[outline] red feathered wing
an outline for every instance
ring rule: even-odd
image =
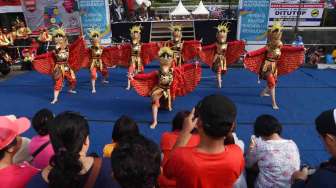
[[[283,46],[281,49],[281,56],[278,62],[277,63],[278,74],[279,76],[287,74],[292,72],[298,68],[303,63],[304,55],[304,49],[305,48],[301,47]],[[266,51],[267,53],[266,47],[265,47],[258,50],[248,53],[244,60],[244,64],[247,69],[257,74],[259,74],[260,67],[261,65],[265,60],[266,56]]]
[[[156,71],[154,71],[149,73],[145,73],[137,74],[131,81],[131,83],[137,93],[141,96],[146,96],[144,97],[150,96],[150,94],[152,90],[158,83],[158,72]]]
[[[227,50],[226,55],[227,64],[229,65],[235,63],[245,51],[245,42],[241,40],[237,41],[228,42]]]
[[[216,49],[216,44],[210,44],[212,45],[207,45],[202,47],[202,50],[200,54],[202,61],[211,67],[213,66],[213,60],[215,55]]]
[[[38,72],[42,74],[46,74],[51,75],[53,71],[55,64],[54,58],[54,54],[51,52],[47,52],[49,53],[42,54],[35,57],[32,64],[33,64],[34,69]]]
[[[147,65],[148,64],[153,60],[158,58],[158,53],[160,48],[158,43],[154,42],[149,42],[151,43],[145,43],[141,44],[141,52],[140,54],[143,65]]]
[[[302,47],[285,46],[281,48],[281,54],[282,54],[279,61],[277,63],[278,75],[284,75],[292,72],[298,68],[300,67],[304,60],[304,48]]]
[[[177,96],[183,96],[193,91],[199,83],[201,79],[201,68],[199,65],[195,64],[185,64],[180,67],[178,67],[174,68],[174,78],[173,82],[171,86],[171,95],[174,99]]]
[[[112,46],[110,47],[105,47],[103,51],[102,58],[103,63],[108,67],[111,67],[115,65],[120,65],[118,64],[120,57],[120,51],[118,46]]]
[[[245,68],[257,74],[259,74],[260,67],[261,65],[265,60],[267,50],[266,47],[262,47],[264,48],[258,49],[258,50],[247,53],[247,54],[244,60],[244,64]]]
[[[131,56],[131,44],[123,44],[118,46],[118,55],[115,60],[116,64],[116,65],[126,67],[130,66],[129,65],[130,60]]]
[[[78,71],[82,66],[84,61],[88,60],[86,59],[88,58],[84,55],[87,53],[84,38],[80,36],[69,46],[69,57],[68,61],[69,65],[74,71]]]
[[[84,54],[84,56],[81,67],[86,68],[90,68],[91,51],[89,48],[85,48],[85,50],[83,54]]]
[[[183,43],[182,54],[184,62],[187,62],[198,56],[200,56],[201,49],[201,45],[200,41],[195,40],[192,40],[188,41],[184,41]]]

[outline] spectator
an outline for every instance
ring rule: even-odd
[[[332,54],[333,59],[336,64],[336,45],[333,49]]]
[[[294,181],[292,188],[336,188],[336,122],[336,109],[331,109],[321,113],[315,120],[316,129],[320,136],[327,150],[331,155],[331,159],[327,162],[321,164],[314,174],[309,174],[308,168],[304,168],[300,171],[295,172],[292,177]]]
[[[290,187],[291,183],[291,174],[300,168],[300,158],[298,149],[295,143],[291,140],[286,140],[281,137],[282,126],[276,118],[270,115],[260,115],[256,120],[254,124],[254,133],[256,137],[252,136],[250,146],[246,158],[246,166],[250,168],[256,165],[258,167],[259,173],[255,182],[254,183],[254,188],[270,188],[274,187],[281,188],[285,188]]]
[[[198,188],[196,187],[209,188],[219,187],[224,188],[231,188],[242,172],[244,168],[244,161],[243,154],[239,146],[234,144],[224,145],[224,140],[233,130],[236,119],[236,108],[233,102],[229,99],[220,95],[210,95],[201,100],[192,112],[186,119],[184,123],[183,128],[171,154],[163,169],[165,176],[169,178],[176,178],[176,188]],[[189,148],[185,147],[192,135],[191,132],[196,126],[200,136],[200,144],[196,147]]]
[[[114,187],[112,179],[110,175],[112,171],[108,167],[108,160],[101,160],[100,158],[96,157],[87,156],[87,152],[90,144],[89,135],[89,126],[87,120],[82,116],[76,113],[70,112],[64,112],[55,117],[50,123],[49,130],[50,138],[55,154],[50,161],[50,165],[44,169],[41,173],[33,177],[27,188],[42,188],[46,187],[51,188],[70,188],[93,187],[97,188]]]
[[[139,131],[137,123],[132,119],[127,116],[122,116],[115,122],[112,134],[112,143],[110,144],[105,145],[103,152],[103,156],[109,158],[110,158],[113,151],[118,144],[119,140],[125,136],[135,136],[139,135]]]
[[[297,35],[295,40],[293,41],[292,46],[299,47],[304,47],[303,39],[302,36],[298,35]]]
[[[123,137],[120,141],[118,146],[113,153],[111,160],[111,164],[113,173],[113,177],[118,181],[122,188],[152,188],[156,187],[158,177],[160,173],[160,161],[161,159],[159,147],[152,141],[148,139],[141,135],[137,135],[139,136]]]
[[[31,166],[26,162],[19,164],[13,164],[13,158],[16,153],[18,149],[18,142],[17,137],[21,134],[28,130],[30,126],[30,121],[26,118],[22,118],[16,119],[15,116],[0,116],[0,183],[1,181],[0,187],[7,188],[24,188],[27,183],[31,178],[33,176],[38,173],[38,169]]]
[[[165,132],[162,134],[160,146],[161,150],[162,150],[163,156],[162,164],[164,164],[167,160],[170,153],[174,146],[182,128],[184,120],[190,113],[190,111],[181,111],[176,114],[172,122],[172,132]],[[174,180],[170,180],[164,176],[162,174],[159,178],[159,180],[160,188],[163,188],[176,187],[176,183]],[[199,143],[200,138],[198,134],[195,134],[195,129],[190,139],[187,144],[187,147],[194,147],[198,145]]]
[[[54,152],[51,143],[50,145],[49,130],[47,126],[47,125],[54,117],[53,113],[50,110],[46,109],[41,109],[41,110],[37,112],[34,116],[32,120],[32,124],[34,129],[37,133],[38,135],[34,136],[28,146],[30,155],[32,155],[33,159],[31,164],[37,168],[42,169],[48,166],[50,158],[54,155]]]

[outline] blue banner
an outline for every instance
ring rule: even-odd
[[[246,40],[248,44],[265,44],[267,40],[268,21],[269,17],[270,0],[240,0],[240,4],[238,32],[238,38],[242,40]]]
[[[82,30],[86,40],[89,40],[89,30],[92,28],[99,28],[102,35],[102,43],[106,43],[110,44],[111,42],[111,36],[112,36],[110,24],[110,14],[109,9],[108,0],[79,0],[79,3],[81,19]]]

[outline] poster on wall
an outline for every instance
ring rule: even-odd
[[[324,9],[324,3],[276,3],[279,1],[273,0],[271,2],[270,16],[269,17],[270,25],[273,25],[273,21],[276,20],[282,20],[284,26],[320,26]]]
[[[248,44],[255,45],[262,44],[266,44],[267,39],[266,34],[268,29],[269,11],[270,4],[270,0],[240,0],[239,5],[239,15],[237,35],[239,40],[246,40]]]
[[[108,0],[80,0],[79,3],[81,19],[82,26],[84,35],[85,35],[85,38],[88,42],[89,38],[89,30],[92,28],[99,29],[102,35],[102,43],[111,43],[111,35],[112,37],[110,22],[110,15],[108,3]]]
[[[46,27],[51,30],[57,26],[61,26],[66,29],[67,34],[79,34],[81,29],[80,24],[80,18],[79,13],[78,4],[77,0],[21,0],[21,3],[27,25],[33,32],[33,34],[38,34],[38,29],[42,27]]]

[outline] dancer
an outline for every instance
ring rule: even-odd
[[[173,51],[168,47],[162,47],[159,52],[160,62],[160,66],[159,70],[149,73],[136,75],[132,81],[132,85],[133,85],[137,93],[142,96],[151,96],[152,100],[152,111],[153,121],[150,126],[153,130],[157,125],[158,121],[157,118],[158,110],[161,106],[171,111],[172,109],[172,102],[176,96],[183,96],[190,92],[194,90],[197,85],[199,84],[201,76],[201,68],[196,64],[186,64],[178,67],[174,67]]]
[[[101,40],[101,34],[99,30],[94,28],[91,28],[89,32],[90,39],[91,43],[91,45],[90,49],[87,49],[87,56],[89,60],[89,62],[82,66],[90,69],[91,77],[92,93],[96,93],[96,86],[95,88],[97,78],[98,76],[97,71],[102,73],[103,78],[102,83],[109,83],[108,80],[108,71],[107,66],[112,66],[111,62],[108,57],[108,51],[112,51],[110,50],[104,50],[107,48],[105,48],[100,44]]]
[[[119,59],[118,64],[118,65],[127,66],[128,66],[128,84],[126,89],[129,90],[131,87],[131,81],[136,74],[144,72],[144,66],[148,64],[154,59],[157,57],[157,53],[159,50],[159,44],[154,42],[148,43],[141,43],[141,26],[139,25],[134,25],[130,30],[131,38],[131,40],[130,44],[124,44],[119,47],[121,51],[120,61]]]
[[[196,40],[183,41],[182,38],[182,25],[173,24],[169,26],[172,33],[172,39],[166,42],[173,52],[173,58],[176,66],[180,66],[185,63],[191,60],[199,55],[201,50],[201,45],[200,41]]]
[[[304,57],[304,48],[302,47],[283,46],[281,41],[282,33],[282,26],[280,21],[277,21],[267,33],[268,41],[267,45],[264,48],[248,53],[244,60],[244,64],[247,69],[259,75],[257,80],[262,79],[267,81],[267,85],[265,89],[261,92],[260,96],[271,96],[272,102],[272,106],[274,110],[278,110],[279,108],[276,102],[276,94],[275,89],[277,81],[277,77],[286,74],[290,73],[297,69],[302,64]]]
[[[202,47],[202,60],[211,67],[211,68],[217,75],[218,88],[222,88],[222,74],[225,74],[227,71],[227,66],[236,62],[244,52],[245,46],[245,42],[241,40],[237,41],[227,42],[227,36],[229,32],[228,23],[224,24],[220,24],[217,26],[217,30],[218,30],[216,35],[217,41],[216,43],[205,46]]]
[[[53,38],[56,45],[55,50],[38,56],[37,55],[33,62],[34,69],[43,74],[47,74],[52,75],[55,82],[54,89],[54,97],[51,104],[55,104],[58,100],[59,93],[64,85],[64,78],[69,82],[69,92],[75,94],[76,79],[75,72],[80,69],[84,59],[85,47],[85,42],[82,36],[77,39],[73,44],[69,45],[64,28],[56,28],[53,33]]]

